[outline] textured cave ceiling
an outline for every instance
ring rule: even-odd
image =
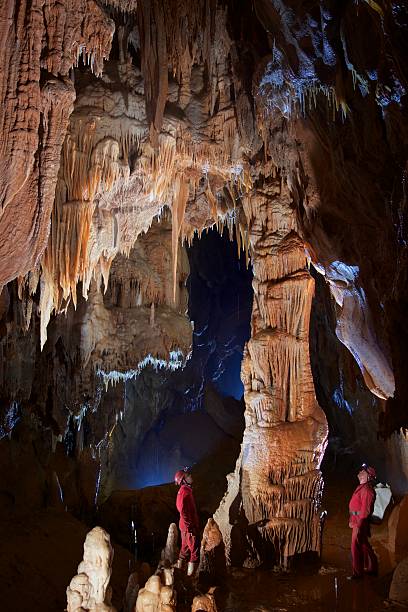
[[[29,348],[10,377],[10,365],[1,366],[6,387],[20,387],[21,395],[30,398],[27,381],[22,381],[25,361],[40,359],[37,344],[50,356],[69,354],[70,369],[82,364],[74,395],[83,398],[92,387],[95,368],[117,377],[135,368],[148,355],[157,360],[185,359],[191,347],[191,330],[185,317],[188,268],[182,244],[207,227],[235,226],[239,245],[252,257],[255,243],[249,239],[253,219],[266,232],[269,221],[262,211],[262,197],[275,202],[275,220],[301,237],[309,260],[324,275],[337,306],[337,337],[352,351],[369,389],[386,401],[379,426],[385,435],[406,425],[407,372],[405,310],[407,303],[406,165],[407,153],[407,9],[403,3],[380,0],[347,1],[205,0],[193,3],[155,0],[96,2],[92,0],[16,2],[9,0],[1,4],[0,211],[0,276],[3,335]],[[139,308],[136,315],[123,318],[122,305]],[[128,344],[130,330],[137,328],[141,340]],[[15,350],[9,342],[2,352],[8,362]],[[291,258],[290,239],[284,247]],[[65,322],[55,315],[68,312]]]

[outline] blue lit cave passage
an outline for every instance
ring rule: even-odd
[[[188,249],[190,268],[190,276],[188,280],[189,300],[189,317],[194,323],[193,348],[193,361],[200,360],[203,364],[203,375],[205,383],[211,381],[222,396],[231,396],[238,400],[243,397],[243,387],[240,376],[240,371],[244,345],[250,336],[250,324],[253,294],[252,285],[252,269],[246,265],[244,252],[239,253],[236,241],[231,239],[226,228],[221,236],[216,230],[209,229],[199,238],[195,238],[192,247]]]
[[[200,238],[196,237],[188,251],[190,266],[190,275],[187,282],[189,294],[189,317],[194,323],[192,355],[183,369],[170,373],[156,373],[155,394],[145,399],[159,408],[154,419],[134,449],[136,460],[127,481],[131,488],[140,488],[171,481],[176,470],[185,465],[206,466],[217,457],[220,464],[219,476],[223,487],[226,474],[233,469],[242,439],[244,420],[243,386],[240,377],[241,364],[245,342],[249,339],[252,307],[252,270],[246,266],[244,252],[239,255],[236,240],[230,240],[227,230],[221,236],[216,230],[208,230]],[[127,385],[128,396],[137,398],[141,393],[131,391],[155,374],[145,370],[134,384]],[[140,414],[136,400],[126,410],[127,414]]]

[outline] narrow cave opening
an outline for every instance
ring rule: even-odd
[[[200,238],[196,237],[187,251],[190,265],[190,275],[188,280],[189,300],[189,318],[194,322],[192,363],[199,361],[203,364],[202,372],[204,385],[211,382],[222,397],[233,397],[237,400],[241,400],[243,395],[243,386],[240,373],[244,345],[250,336],[250,322],[252,306],[252,266],[247,266],[243,252],[239,252],[238,246],[235,238],[231,239],[225,227],[221,236],[214,228],[207,231]]]

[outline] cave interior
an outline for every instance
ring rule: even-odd
[[[5,0],[0,3],[0,267],[0,604],[1,611],[201,612],[398,610],[408,605],[408,10],[406,3],[388,0]],[[348,504],[362,463],[375,467],[377,500],[392,498],[371,526],[371,542],[379,561],[379,576],[347,582],[351,566]],[[193,578],[170,565],[178,543],[176,496],[174,473],[189,466],[201,527],[200,563]]]

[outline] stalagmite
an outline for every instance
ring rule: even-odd
[[[217,607],[215,601],[214,592],[215,588],[211,588],[206,595],[199,595],[194,598],[191,610],[193,612],[217,612]]]
[[[171,586],[163,586],[161,590],[160,598],[160,602],[158,612],[176,612],[176,599],[175,592]]]
[[[163,563],[167,562],[171,565],[177,561],[179,552],[178,547],[178,542],[179,534],[177,526],[175,523],[171,523],[169,527],[167,539],[165,548],[161,551],[161,562]]]
[[[109,584],[112,569],[113,551],[108,533],[100,527],[96,527],[87,534],[84,544],[84,553],[83,560],[78,567],[78,574],[72,579],[67,591],[67,601],[68,603],[67,612],[79,612],[83,610],[88,610],[92,612],[115,612],[115,608],[111,604],[111,591]]]
[[[175,612],[176,608],[176,596],[172,586],[163,586],[161,583],[160,576],[154,575],[148,579],[144,588],[139,591],[135,609],[135,612]]]
[[[124,601],[124,612],[134,612],[137,598],[140,587],[141,584],[145,584],[147,580],[151,575],[151,569],[148,563],[143,562],[138,570],[130,574],[127,584]]]
[[[229,477],[228,491],[220,507],[214,516],[221,530],[226,547],[227,558],[230,563],[240,562],[248,566],[257,566],[274,552],[277,564],[285,564],[294,554],[320,550],[320,526],[319,509],[323,478],[319,470],[327,440],[327,426],[325,416],[316,402],[309,360],[309,322],[314,283],[307,270],[304,246],[297,233],[296,221],[290,206],[290,197],[282,183],[269,179],[254,196],[245,198],[244,208],[247,219],[254,277],[254,302],[252,316],[252,334],[245,350],[241,373],[245,391],[245,429],[241,455],[237,462],[235,474]],[[240,511],[236,500],[242,496]]]
[[[198,570],[198,574],[200,585],[204,585],[208,586],[220,583],[225,576],[226,571],[225,548],[223,541],[221,532],[217,524],[213,518],[209,518],[204,529],[201,543],[200,554],[200,560]]]
[[[139,590],[139,573],[136,571],[129,576],[125,594],[124,603],[124,612],[133,612],[134,610]]]

